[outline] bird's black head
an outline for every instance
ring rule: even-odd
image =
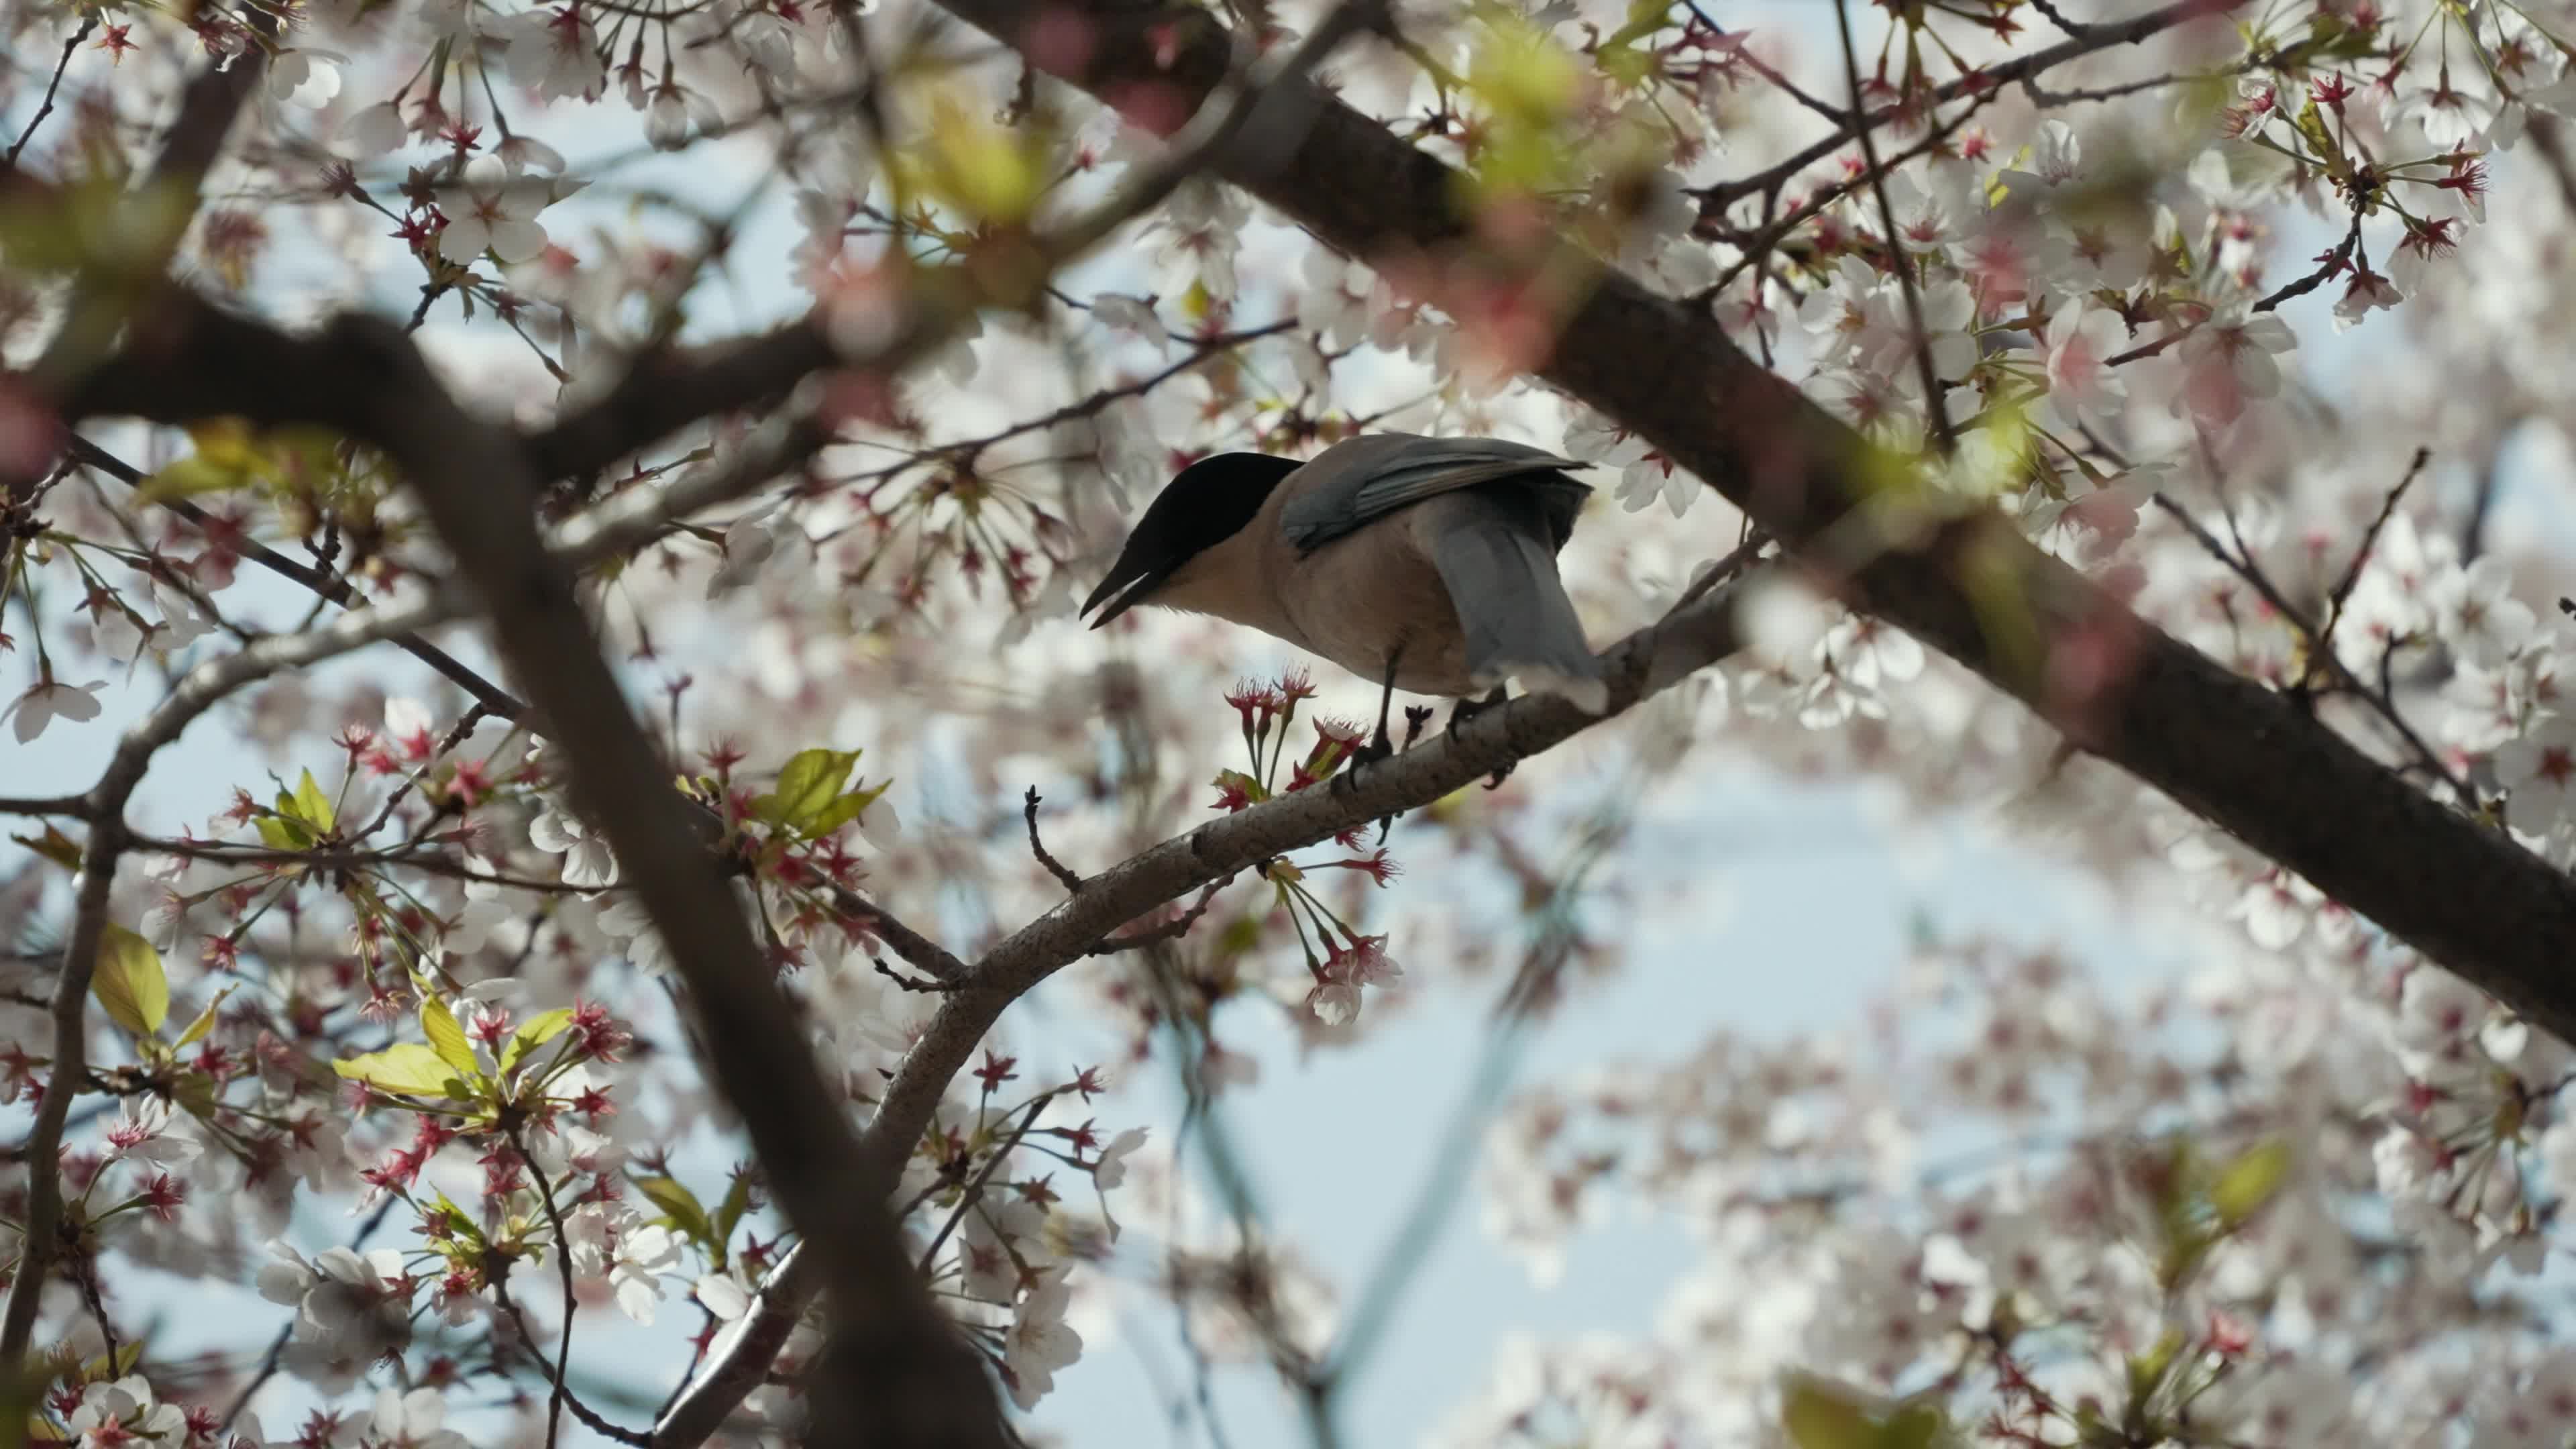
[[[1091,626],[1098,628],[1149,597],[1191,558],[1240,531],[1254,519],[1271,493],[1301,462],[1253,452],[1212,455],[1188,466],[1167,485],[1137,523],[1113,566],[1079,611],[1102,610]]]

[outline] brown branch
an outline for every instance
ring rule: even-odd
[[[1085,956],[1107,956],[1169,943],[1183,938],[1206,913],[1216,896],[1235,877],[1228,875],[1203,887],[1197,900],[1186,910],[1171,920],[1142,930],[1109,936],[1086,949]]]
[[[91,809],[84,796],[34,797],[0,796],[0,814],[12,814],[38,816],[57,815],[78,818],[87,818]]]
[[[2552,1032],[2576,1038],[2576,998],[2563,967],[2576,945],[2576,887],[2545,861],[2427,795],[2283,697],[2157,630],[1989,512],[1964,512],[1910,539],[1835,558],[1852,564],[1846,600],[1916,635],[2052,718],[2065,718],[2045,665],[2022,641],[2116,636],[2131,662],[2115,694],[2093,701],[2075,743],[2126,770]],[[1879,531],[1854,509],[1860,480],[1903,476],[1904,462],[1883,455],[1784,381],[1764,371],[1702,317],[1618,274],[1605,274],[1563,328],[1537,375],[1611,418],[1725,495],[1795,554]],[[1453,171],[1345,105],[1326,101],[1296,152],[1272,170],[1232,178],[1336,249],[1355,256],[1453,246],[1470,232]],[[1073,82],[1102,93],[1153,76],[1180,85],[1218,70],[1227,44],[1212,18],[1185,10],[1132,15],[1094,3],[1100,41]],[[1021,39],[1034,8],[1023,0],[945,0],[949,9],[1005,40]],[[2162,8],[2095,33],[2096,41],[2128,41],[2226,6],[2195,3]],[[1989,633],[1996,598],[2014,600],[2019,617],[2008,633]],[[1977,594],[1961,579],[1973,559]],[[2026,71],[2062,48],[2019,62]]]
[[[1070,893],[1078,893],[1083,887],[1083,878],[1052,855],[1042,843],[1038,825],[1038,813],[1042,798],[1034,785],[1027,788],[1024,805],[1024,814],[1030,847],[1037,861]]]
[[[1956,437],[1925,321],[1914,263],[1906,250],[1886,183],[1887,168],[1881,165],[1873,128],[1863,126],[1858,133],[1866,176],[1883,225],[1888,265],[1897,278],[1908,321],[1911,343],[1932,438],[1945,457],[1956,451]],[[1850,12],[1850,0],[1835,0],[1835,12],[1848,85],[1855,111],[1866,106]]]
[[[2189,21],[2217,16],[2240,8],[2245,0],[2179,0],[2120,22],[2087,27],[2087,33],[1993,67],[1972,71],[1932,90],[1930,105],[1972,94],[1993,91],[2090,54],[2121,45],[2136,44]],[[1843,124],[1823,138],[1764,171],[1701,190],[1703,217],[1714,216],[1738,199],[1778,189],[1806,167],[1829,156],[1865,129],[1874,129],[1903,118],[1910,107],[1927,104],[1913,99],[1866,113],[1856,124]]]
[[[867,1151],[890,1174],[911,1155],[949,1083],[1008,1005],[1067,964],[1123,942],[1112,933],[1194,889],[1204,892],[1193,916],[1225,881],[1259,862],[1324,840],[1375,819],[1419,808],[1617,715],[1735,650],[1736,589],[1727,589],[1675,612],[1622,640],[1602,657],[1611,695],[1607,713],[1597,718],[1552,695],[1522,696],[1354,775],[1348,788],[1297,791],[1198,827],[1088,879],[1077,894],[995,946],[962,981],[939,989],[943,1003],[903,1062],[862,1137]],[[727,1354],[685,1393],[655,1432],[655,1449],[681,1449],[701,1443],[762,1378],[818,1287],[817,1267],[802,1243],[772,1270]]]
[[[96,13],[84,15],[72,34],[65,39],[56,65],[39,107],[6,153],[5,162],[13,167],[38,128],[53,112],[58,91],[69,64],[81,44],[94,30],[98,22]]]
[[[872,1171],[722,873],[705,851],[688,802],[660,783],[669,773],[601,652],[564,561],[548,553],[534,515],[542,482],[515,436],[472,418],[453,402],[407,339],[387,323],[345,319],[325,337],[350,364],[362,408],[341,421],[391,454],[491,620],[499,648],[561,744],[574,806],[602,832],[687,984],[711,1078],[738,1112],[786,1217],[819,1252],[841,1351],[816,1381],[816,1415],[862,1441],[1004,1446],[1008,1437],[981,1360],[960,1341],[910,1268],[878,1174]]]
[[[526,706],[510,693],[445,652],[409,633],[390,641],[464,689],[490,716],[516,722],[526,711]],[[369,601],[346,580],[301,563],[257,541],[245,538],[227,541],[227,546],[251,561],[302,586],[321,597],[350,608],[364,607]],[[144,473],[77,434],[71,439],[70,454],[76,461],[138,489],[148,480]],[[202,508],[183,497],[157,499],[158,505],[206,533],[215,522]]]

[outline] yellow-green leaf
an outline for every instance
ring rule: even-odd
[[[712,1226],[716,1245],[719,1252],[749,1207],[752,1190],[752,1176],[747,1170],[736,1174],[729,1185],[728,1190],[715,1215]]]
[[[470,1077],[477,1072],[477,1063],[468,1037],[450,1010],[435,996],[423,994],[419,1010],[419,1018],[429,1045],[439,1058],[463,1076]]]
[[[26,847],[46,859],[75,872],[79,869],[80,847],[56,827],[48,823],[42,837],[10,836],[11,841]]]
[[[335,823],[335,812],[330,798],[321,790],[309,768],[303,771],[289,809],[287,802],[281,802],[281,810],[312,827],[317,835],[329,832]]]
[[[297,851],[309,849],[314,842],[310,831],[302,824],[277,813],[257,817],[256,826],[263,843],[271,849],[279,851]]]
[[[775,790],[754,800],[754,812],[764,820],[791,828],[805,829],[833,804],[860,752],[817,748],[800,751],[781,769]]]
[[[167,1015],[168,986],[161,958],[149,941],[125,927],[109,924],[100,943],[92,981],[93,994],[113,1021],[137,1038],[155,1033]]]
[[[191,1045],[206,1036],[216,1022],[218,1009],[234,988],[226,985],[203,1009],[178,1038],[176,1045],[181,1048]]]
[[[890,781],[870,789],[846,791],[835,798],[803,827],[805,833],[817,839],[828,836],[858,818],[890,788]]]
[[[1045,183],[1045,138],[1036,128],[1000,126],[980,112],[943,95],[937,102],[921,160],[921,183],[939,199],[977,222],[1008,226],[1024,223],[1034,210]]]
[[[2241,1225],[2261,1210],[2277,1193],[2287,1175],[2291,1161],[2290,1148],[2282,1141],[2272,1139],[2245,1150],[2221,1168],[2213,1181],[2209,1193],[2211,1204],[2223,1224],[2231,1229]]]
[[[1854,1390],[1809,1375],[1795,1374],[1783,1388],[1782,1426],[1799,1449],[1879,1449],[1880,1425],[1866,1400]]]
[[[711,1224],[701,1203],[686,1186],[668,1176],[637,1179],[638,1189],[663,1211],[673,1225],[695,1241],[710,1244],[716,1242]]]
[[[539,1015],[524,1023],[505,1046],[499,1058],[500,1070],[505,1074],[516,1068],[529,1054],[566,1030],[572,1022],[573,1012],[568,1008],[558,1008]]]
[[[335,1074],[345,1079],[358,1080],[388,1092],[427,1097],[463,1096],[465,1087],[454,1068],[429,1046],[413,1043],[401,1043],[381,1051],[331,1063]]]

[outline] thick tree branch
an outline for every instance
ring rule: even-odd
[[[542,480],[515,435],[467,416],[391,324],[350,320],[334,325],[340,352],[361,362],[355,390],[373,402],[345,421],[394,456],[490,619],[499,646],[559,745],[575,806],[601,830],[688,984],[711,1077],[740,1114],[783,1212],[817,1250],[843,1352],[818,1387],[815,1412],[861,1443],[1003,1446],[1008,1440],[983,1364],[951,1330],[910,1266],[880,1178],[862,1157],[856,1136],[820,1070],[725,879],[704,851],[687,801],[659,784],[668,772],[598,647],[568,567],[546,551],[535,513]]]
[[[2576,947],[2576,886],[2502,833],[2450,810],[2276,693],[2162,633],[1987,512],[1886,527],[1853,506],[1858,481],[1903,476],[1904,460],[1888,457],[1745,355],[1700,315],[1621,276],[1607,273],[1567,322],[1539,376],[1608,415],[1743,508],[1756,523],[1836,581],[1851,604],[1900,626],[2076,732],[2076,744],[2125,769],[2551,1031],[2576,1040],[2576,995],[2563,966]],[[1336,248],[1357,257],[1454,247],[1469,231],[1451,169],[1337,101],[1326,101],[1294,155],[1257,175],[1229,175]],[[1102,94],[1151,76],[1173,81],[1213,74],[1228,43],[1200,11],[1147,15],[1093,8],[1104,39],[1075,83]],[[2117,685],[2071,719],[2046,653],[2059,640],[2108,645],[2124,661]],[[1023,0],[944,0],[948,8],[1007,41],[1022,39],[1037,8]],[[2088,32],[2085,45],[2121,42],[2223,7],[2196,0]],[[2061,50],[2057,46],[2020,65],[2027,72]],[[1163,66],[1148,32],[1166,36]]]

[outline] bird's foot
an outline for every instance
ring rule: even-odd
[[[1456,701],[1444,732],[1453,737],[1464,724],[1481,714],[1504,703],[1507,697],[1505,688],[1499,686],[1481,699],[1460,698]]]
[[[1493,691],[1481,699],[1472,700],[1463,698],[1456,701],[1444,732],[1453,739],[1461,726],[1479,715],[1504,703],[1507,697],[1506,689],[1498,685]],[[1506,764],[1491,775],[1484,787],[1488,791],[1498,788],[1513,772],[1515,765]]]
[[[1382,726],[1370,741],[1353,746],[1342,767],[1331,776],[1330,789],[1346,794],[1356,788],[1358,775],[1365,769],[1393,757],[1395,750],[1391,737]],[[1379,818],[1379,839],[1382,844],[1391,830],[1393,815]]]

